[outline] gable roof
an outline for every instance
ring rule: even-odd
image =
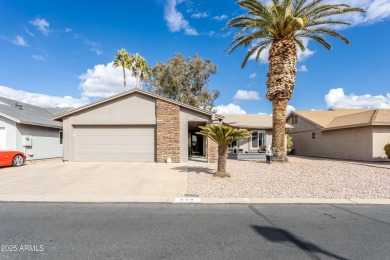
[[[327,111],[294,111],[290,114],[296,114],[318,125],[326,130],[331,130],[343,128],[347,128],[363,126],[374,125],[390,125],[390,109],[332,109]]]
[[[273,127],[272,115],[262,114],[227,114],[225,115],[224,116],[223,123],[229,125],[233,127],[241,128],[260,129],[272,129]],[[294,128],[290,125],[286,124],[286,128]]]
[[[50,109],[40,107],[17,101],[1,97],[0,96],[0,116],[2,116],[17,123],[24,124],[40,126],[62,129],[62,122],[56,122],[51,120],[56,111],[64,111],[64,108],[48,108]]]
[[[338,110],[318,111],[292,111],[288,117],[292,114],[296,114],[301,116],[314,123],[322,127],[325,127],[337,117],[339,116],[343,116],[361,112],[364,112],[368,110],[366,109],[336,109]]]
[[[143,90],[137,89],[136,90],[135,88],[128,91],[123,92],[106,98],[95,101],[83,106],[69,110],[63,113],[57,115],[52,118],[54,120],[60,120],[67,116],[98,105],[117,99],[135,93],[137,93],[148,96],[168,102],[197,112],[212,116],[213,114],[212,112],[200,109],[187,104],[170,99],[153,93],[147,92]],[[218,118],[221,119],[224,117],[219,115],[214,115]]]

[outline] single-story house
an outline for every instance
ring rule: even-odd
[[[134,89],[73,109],[52,118],[63,123],[64,139],[64,151],[63,160],[68,161],[124,161],[165,162],[170,158],[172,162],[187,162],[189,154],[204,155],[209,162],[215,162],[217,158],[217,143],[196,134],[201,126],[212,123],[219,124],[223,117],[161,96],[138,89]]]
[[[272,116],[267,114],[225,114],[222,123],[236,128],[243,128],[251,131],[251,136],[232,143],[229,147],[231,152],[235,150],[244,153],[251,153],[264,152],[266,151],[266,147],[272,145],[272,137],[273,125]],[[292,126],[286,123],[286,129],[292,128]]]
[[[386,144],[390,142],[390,109],[331,109],[327,111],[292,111],[287,118],[287,123],[291,124],[294,128],[290,130],[294,145],[294,154],[299,155],[332,158],[357,160],[368,161],[384,161],[388,160],[383,149]]]
[[[0,97],[0,150],[16,150],[25,152],[27,160],[53,158],[59,158],[63,156],[62,131],[62,122],[56,122],[51,119],[55,114],[63,112],[66,109],[58,108],[44,108],[5,98]]]

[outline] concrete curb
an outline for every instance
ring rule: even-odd
[[[162,203],[185,204],[348,204],[371,205],[390,205],[390,199],[325,199],[303,198],[214,198],[182,197],[176,197],[142,196],[116,196],[112,197],[102,196],[55,196],[29,195],[25,196],[21,195],[16,196],[14,195],[0,195],[0,201],[5,202],[68,202],[91,203]]]

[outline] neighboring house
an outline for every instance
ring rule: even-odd
[[[64,112],[64,109],[58,108],[43,108],[12,100],[0,97],[0,150],[18,150],[26,153],[27,160],[52,158],[63,157],[62,134],[62,123],[53,121],[50,119],[57,113]]]
[[[228,114],[225,115],[222,123],[236,128],[243,128],[251,131],[251,137],[240,140],[229,145],[230,150],[237,149],[241,152],[246,153],[256,153],[260,151],[265,152],[267,146],[272,145],[272,137],[273,123],[271,115],[263,114]],[[293,127],[290,125],[286,124],[286,128],[289,129]]]
[[[64,154],[63,159],[67,161],[127,161],[166,162],[169,156],[173,162],[187,162],[189,154],[205,155],[210,163],[217,159],[217,144],[197,134],[200,126],[212,123],[220,123],[222,117],[206,111],[154,94],[137,89],[132,90],[112,96],[66,112],[52,118],[63,122],[64,134]]]
[[[292,111],[287,118],[287,123],[291,124],[294,128],[290,130],[290,134],[293,138],[294,148],[294,154],[300,155],[331,158],[346,159],[369,161],[379,161],[388,160],[383,149],[385,145],[390,142],[390,109],[332,109],[328,111]]]

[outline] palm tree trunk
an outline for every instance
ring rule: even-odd
[[[287,161],[287,152],[285,148],[285,136],[286,114],[286,109],[288,100],[286,99],[281,100],[277,99],[273,99],[273,125],[272,144],[273,160],[283,162]]]
[[[227,165],[227,153],[228,149],[227,146],[219,145],[218,146],[218,162],[217,171],[214,175],[214,176],[223,178],[226,177],[230,177],[230,173],[229,175],[226,171]]]
[[[124,91],[126,91],[126,79],[125,68],[126,67],[122,66],[123,71],[124,83]]]
[[[136,89],[138,89],[139,82],[138,71],[136,73]]]
[[[285,114],[288,100],[291,98],[295,85],[296,68],[297,58],[297,50],[295,42],[291,39],[284,39],[273,42],[269,54],[269,68],[267,84],[268,91],[266,95],[268,100],[273,101],[273,133],[272,148],[274,155],[274,161],[287,161],[285,145],[285,125],[286,121]]]

